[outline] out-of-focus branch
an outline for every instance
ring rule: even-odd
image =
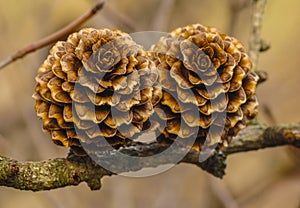
[[[237,22],[240,12],[248,7],[250,2],[249,0],[229,0],[229,8],[230,12],[229,17],[229,26],[228,33],[233,36],[234,36],[236,30],[237,24],[238,26]]]
[[[126,16],[119,11],[115,9],[115,8],[108,4],[107,4],[104,10],[103,9],[104,16],[107,20],[108,22],[116,25],[123,29],[127,32],[129,33],[136,32],[138,28],[137,27],[135,22],[130,17]]]
[[[263,17],[265,8],[267,1],[268,0],[252,0],[252,12],[251,31],[249,43],[249,55],[251,59],[253,64],[253,67],[256,71],[258,62],[259,54],[260,52],[265,50],[269,48],[269,44],[261,38],[261,32]]]
[[[295,124],[266,127],[259,125],[251,125],[249,126],[239,134],[237,138],[233,140],[233,141],[228,147],[223,150],[224,154],[227,155],[235,153],[242,152],[257,150],[265,148],[280,146],[285,145],[291,145],[300,148],[300,123]]]
[[[13,187],[17,189],[37,191],[54,189],[67,186],[76,185],[82,182],[87,182],[89,186],[92,190],[100,189],[101,185],[100,179],[106,175],[112,175],[113,173],[101,167],[96,165],[88,158],[75,157],[52,159],[44,161],[28,162],[21,162],[0,156],[0,186]],[[207,160],[199,164],[199,152],[192,150],[178,163],[183,162],[193,164],[220,178],[225,174],[226,163],[226,156],[234,153],[243,152],[284,145],[291,145],[300,148],[300,123],[291,125],[266,127],[258,124],[249,126],[238,135],[227,148],[222,149],[223,155],[219,150]],[[157,152],[161,151],[161,147],[155,143],[149,144],[142,144],[136,143],[129,147],[121,150],[125,154],[137,156],[147,156]],[[170,163],[172,156],[182,154],[183,149],[178,147],[171,150],[169,155],[151,163],[141,164],[132,164],[128,166],[126,171],[137,171],[144,167],[155,167],[159,165]],[[104,155],[103,160],[106,160]]]
[[[159,5],[157,10],[153,17],[152,24],[152,29],[154,30],[161,31],[166,30],[166,26],[168,25],[168,22],[172,13],[172,11],[174,7],[176,1],[174,0],[164,0],[159,2]]]
[[[57,41],[63,37],[69,34],[93,16],[99,11],[103,8],[104,2],[100,2],[95,5],[95,6],[78,18],[60,30],[48,36],[17,51],[17,52],[0,62],[0,69],[1,69],[13,62],[23,57],[28,54],[44,47],[48,45]]]

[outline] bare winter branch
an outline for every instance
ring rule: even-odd
[[[68,35],[72,32],[79,26],[85,22],[93,16],[100,10],[103,8],[104,2],[100,2],[95,5],[95,6],[78,18],[60,30],[44,38],[21,49],[14,54],[8,57],[2,61],[0,63],[0,69],[1,69],[13,62],[23,57],[28,54],[44,47],[48,45],[57,41],[64,36]]]
[[[264,12],[267,1],[268,0],[252,0],[252,14],[251,33],[249,43],[249,55],[251,59],[253,64],[253,67],[256,71],[257,67],[259,54],[261,50],[262,46],[261,30]],[[266,48],[268,47],[263,47]]]
[[[96,164],[88,158],[75,157],[51,159],[50,160],[33,162],[21,162],[0,156],[0,186],[13,187],[17,189],[37,191],[54,189],[73,185],[77,185],[82,182],[87,182],[89,186],[92,190],[100,189],[101,185],[100,180],[104,175],[108,176],[114,174]],[[203,163],[199,163],[199,152],[192,150],[179,162],[194,164],[218,177],[222,177],[225,173],[226,164],[225,166],[226,156],[234,153],[243,152],[284,145],[291,145],[300,148],[300,123],[291,125],[267,127],[260,125],[252,125],[243,130],[232,142],[229,146],[216,153]],[[155,153],[161,151],[161,147],[155,143],[144,145],[137,143],[129,147],[121,150],[121,152],[131,155],[140,156],[147,156]],[[174,148],[167,157],[163,157],[158,161],[154,161],[144,164],[133,164],[126,166],[126,161],[123,161],[128,171],[136,171],[146,167],[156,167],[163,164],[169,164],[172,155],[181,154],[182,148]]]

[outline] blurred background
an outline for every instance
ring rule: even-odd
[[[279,147],[232,155],[227,160],[227,173],[223,180],[216,179],[193,165],[181,164],[161,174],[145,178],[130,178],[121,176],[105,177],[102,181],[103,186],[100,191],[91,192],[85,183],[78,186],[36,193],[16,190],[0,186],[0,208],[30,207],[57,208],[102,207],[106,208],[122,207],[126,208],[139,207],[189,207],[230,208],[241,207],[245,208],[260,207],[268,208],[287,207],[300,207],[300,151],[290,147]],[[258,98],[260,102],[260,111],[259,120],[267,124],[291,123],[300,121],[299,105],[300,101],[300,61],[299,57],[300,45],[297,40],[300,34],[300,2],[296,0],[283,1],[273,0],[267,4],[262,33],[262,37],[271,42],[271,49],[260,56],[258,69],[268,71],[269,79],[258,88]],[[215,27],[224,32],[235,36],[247,46],[249,35],[251,9],[249,6],[236,12],[235,6],[243,1],[231,0],[109,0],[102,11],[82,26],[99,28],[104,27],[120,29],[130,33],[148,30],[155,30],[167,32],[177,27],[192,23],[198,23]],[[25,57],[0,71],[0,155],[20,160],[41,160],[58,157],[65,157],[68,151],[53,144],[49,135],[43,132],[34,110],[34,101],[31,97],[35,83],[34,79],[37,69],[48,54],[49,46]],[[97,2],[92,0],[38,0],[0,0],[0,61],[21,48],[59,29],[82,14]]]

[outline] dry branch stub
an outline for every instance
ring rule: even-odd
[[[257,113],[257,102],[255,94],[258,77],[251,69],[251,62],[242,45],[237,39],[218,32],[215,28],[205,27],[199,24],[195,24],[173,30],[170,34],[164,34],[158,42],[153,42],[154,46],[149,50],[138,44],[130,35],[118,30],[86,28],[70,35],[66,41],[57,42],[39,69],[36,79],[37,83],[34,96],[36,103],[35,107],[37,114],[43,121],[43,128],[50,133],[55,144],[70,148],[75,155],[82,156],[88,155],[99,159],[109,151],[124,155],[117,150],[130,145],[131,140],[135,140],[146,132],[155,131],[158,145],[166,147],[164,154],[168,153],[167,148],[176,145],[192,148],[203,153],[199,160],[203,161],[209,157],[212,149],[226,146],[231,140]],[[138,161],[135,156],[133,160],[127,162],[129,166],[132,162],[145,163],[151,163],[150,159]],[[183,156],[172,162],[177,163]],[[123,172],[117,169],[111,172]],[[117,158],[113,158],[109,163],[113,162]],[[145,35],[151,38],[150,34]]]

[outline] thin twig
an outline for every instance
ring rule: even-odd
[[[135,32],[137,29],[134,21],[128,16],[123,15],[120,11],[117,11],[112,7],[108,5],[106,5],[105,9],[103,12],[107,14],[103,17],[107,17],[107,20],[110,22],[114,23],[118,25],[128,32],[128,33]]]
[[[254,70],[257,70],[257,66],[258,62],[259,54],[261,50],[261,45],[262,41],[261,36],[261,32],[263,17],[265,8],[267,1],[268,0],[252,0],[252,15],[251,32],[249,46],[249,55],[252,61]]]
[[[233,36],[236,30],[238,17],[241,11],[245,9],[249,6],[249,1],[247,0],[238,0],[240,1],[234,0],[229,0],[229,7],[230,11],[229,22],[229,29],[228,33]]]
[[[7,58],[0,62],[0,69],[1,69],[13,62],[23,57],[28,54],[46,46],[52,43],[57,41],[62,37],[67,35],[74,31],[77,27],[85,22],[93,16],[99,11],[103,8],[104,2],[100,2],[95,5],[95,6],[78,18],[72,22],[68,25],[54,33],[36,42],[29,45],[18,51],[14,54],[8,57]]]
[[[219,179],[214,178],[210,177],[209,183],[211,188],[213,192],[220,201],[222,204],[224,208],[237,208],[239,207],[237,202],[231,192],[226,186],[224,182]]]
[[[262,111],[266,117],[269,122],[269,124],[274,125],[277,123],[275,116],[269,105],[265,104],[260,105],[262,106]]]

